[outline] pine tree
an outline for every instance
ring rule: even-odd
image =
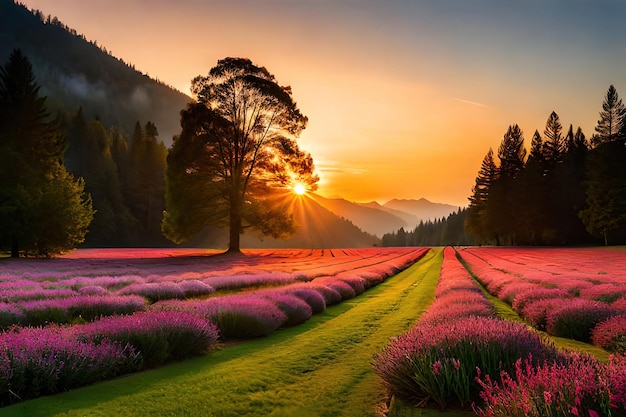
[[[0,241],[0,246],[11,249],[11,255],[16,258],[22,252],[40,256],[50,256],[70,249],[82,243],[93,214],[91,200],[84,192],[84,183],[68,174],[63,164],[65,141],[59,126],[59,120],[51,120],[45,106],[46,98],[38,96],[40,87],[36,84],[30,61],[18,50],[14,50],[4,67],[0,68],[0,176],[4,179],[0,185],[0,235],[4,240]]]
[[[613,85],[610,85],[602,104],[602,110],[600,113],[600,118],[595,129],[596,133],[592,138],[592,145],[595,147],[601,144],[616,140],[623,135],[626,129],[625,125],[626,109],[622,101],[619,97],[617,91]]]
[[[493,156],[493,150],[490,148],[483,160],[472,191],[472,195],[469,199],[470,202],[465,220],[465,226],[470,233],[487,242],[492,238],[487,211],[490,190],[497,177],[497,168]]]
[[[544,155],[546,160],[550,165],[549,169],[551,169],[562,160],[562,157],[565,150],[565,142],[562,133],[562,126],[559,119],[559,116],[553,111],[548,118],[544,132],[545,139],[544,144]]]

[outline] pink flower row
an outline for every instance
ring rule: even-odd
[[[535,327],[554,335],[585,341],[593,340],[594,328],[602,322],[617,323],[613,330],[621,337],[626,337],[623,326],[618,325],[619,321],[610,318],[626,314],[626,284],[623,272],[617,270],[623,263],[620,258],[615,259],[615,253],[602,250],[574,249],[525,250],[506,248],[467,248],[459,252],[482,284],[494,295],[511,304],[514,310]],[[598,253],[598,263],[594,264],[588,259],[589,253]],[[592,273],[600,268],[616,275]],[[566,267],[563,262],[566,255],[573,257]],[[562,267],[559,273],[555,265]],[[531,266],[526,262],[534,262]]]
[[[487,374],[497,374],[502,370],[512,371],[516,360],[531,353],[538,359],[553,359],[558,355],[553,346],[546,345],[536,333],[529,331],[525,325],[494,318],[493,308],[468,272],[458,260],[453,248],[447,247],[444,251],[444,257],[434,301],[412,330],[393,340],[375,359],[374,366],[377,373],[392,392],[405,397],[419,404],[435,403],[439,408],[456,407],[467,407],[479,399],[480,387],[476,379],[478,369]]]

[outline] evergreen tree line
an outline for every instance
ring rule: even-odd
[[[0,179],[0,248],[11,251],[11,256],[18,257],[21,253],[39,256],[48,256],[68,250],[83,242],[93,215],[91,196],[86,193],[84,180],[71,175],[64,166],[65,139],[59,127],[59,119],[51,119],[45,105],[45,98],[39,97],[39,87],[35,82],[30,63],[17,49],[11,55],[6,65],[0,68]]]
[[[383,236],[383,246],[411,246],[484,244],[503,245],[545,245],[626,244],[626,108],[612,84],[606,93],[595,132],[590,139],[586,138],[580,127],[575,130],[571,124],[565,133],[556,111],[549,114],[542,136],[537,129],[532,136],[529,151],[525,148],[523,132],[516,123],[508,128],[497,151],[498,164],[491,148],[484,157],[473,188],[468,207],[444,219],[419,224],[411,233],[401,229]]]
[[[462,208],[445,218],[437,219],[433,221],[422,221],[411,231],[406,231],[403,227],[397,231],[383,235],[382,240],[382,246],[387,247],[418,246],[433,246],[450,245],[459,246],[474,245],[478,243],[477,239],[468,233],[465,227],[465,221],[467,213],[467,208]]]
[[[131,139],[117,127],[106,129],[100,120],[87,121],[81,108],[73,115],[59,115],[53,119],[47,109],[45,97],[41,97],[30,63],[20,50],[14,50],[5,66],[0,67],[0,174],[4,180],[0,184],[0,250],[9,250],[12,256],[49,256],[67,251],[83,243],[89,246],[162,246],[168,244],[161,232],[160,224],[165,205],[165,176],[167,149],[158,139],[158,131],[154,123],[148,121],[144,127],[137,121]]]
[[[533,135],[527,156],[523,133],[518,125],[509,126],[496,153],[500,164],[495,163],[493,150],[489,150],[483,161],[474,185],[465,221],[466,228],[480,243],[500,245],[535,245],[614,244],[626,243],[626,109],[612,84],[606,93],[594,135],[588,140],[580,128],[574,130],[571,124],[565,134],[558,115],[553,111],[549,116],[542,136],[537,130]]]
[[[65,155],[65,164],[68,171],[85,180],[85,191],[91,195],[95,212],[89,232],[86,237],[85,246],[101,247],[140,246],[157,246],[172,245],[162,235],[160,226],[163,212],[165,208],[165,175],[167,152],[165,145],[158,138],[158,130],[154,123],[148,121],[143,127],[138,121],[130,138],[118,127],[106,128],[98,119],[87,122],[80,107],[76,114],[67,118],[62,124],[67,143]]]

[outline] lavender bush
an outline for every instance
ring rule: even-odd
[[[111,316],[89,324],[74,327],[73,332],[77,339],[87,342],[101,343],[107,340],[113,340],[123,345],[128,344],[134,347],[142,356],[144,368],[151,368],[172,360],[178,360],[205,353],[218,341],[218,331],[216,326],[207,321],[183,311],[153,311],[141,312],[128,316]]]
[[[604,348],[610,351],[626,354],[626,315],[618,315],[607,319],[599,323],[592,329],[591,338],[593,344]]]
[[[132,347],[105,340],[98,344],[73,340],[53,326],[44,328],[16,328],[0,334],[0,406],[85,385],[136,370],[139,362],[139,356]]]
[[[475,380],[476,368],[480,368],[483,374],[498,375],[501,370],[513,372],[517,358],[532,356],[533,360],[540,361],[557,358],[557,351],[553,346],[544,344],[539,335],[527,329],[525,325],[492,318],[471,318],[460,319],[450,324],[431,325],[419,325],[409,332],[392,341],[383,351],[375,356],[374,366],[376,372],[392,391],[418,404],[423,404],[433,401],[441,407],[467,406],[479,398],[480,386]]]
[[[200,316],[214,323],[219,329],[221,336],[226,339],[242,339],[266,336],[285,324],[289,317],[273,302],[264,298],[252,295],[236,295],[211,298],[199,303],[195,304],[195,309]]]
[[[139,311],[145,310],[145,300],[139,296],[112,296],[81,295],[73,297],[59,299],[24,301],[17,304],[23,313],[23,321],[26,325],[37,326],[52,323],[66,323],[79,318],[85,321],[90,321],[98,317],[119,314],[130,314]]]
[[[583,299],[574,299],[555,308],[548,312],[547,317],[547,332],[553,335],[579,340],[585,342],[589,342],[591,337],[591,332],[596,324],[616,314],[614,310],[608,305],[600,302]]]

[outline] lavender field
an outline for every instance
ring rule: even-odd
[[[195,376],[160,379],[155,389],[169,389],[179,404],[154,403],[154,412],[170,410],[172,415],[184,415],[194,401],[204,404],[200,415],[266,415],[283,408],[310,411],[315,398],[324,398],[327,404],[311,415],[349,415],[357,410],[365,415],[401,416],[417,405],[429,416],[472,413],[482,416],[621,416],[626,415],[625,283],[623,250],[600,249],[447,248],[443,249],[413,248],[379,248],[346,250],[252,250],[233,257],[205,251],[177,250],[81,250],[55,260],[6,260],[0,263],[0,360],[0,402],[9,415],[46,415],[47,399],[25,401],[69,390],[196,357],[216,358],[212,367]],[[137,415],[137,410],[153,400],[154,393],[141,392],[116,398],[126,415]],[[224,404],[200,400],[195,391],[231,398]],[[563,340],[572,340],[596,355],[564,348]],[[88,407],[97,415],[107,415],[96,403]],[[235,362],[221,360],[245,351]],[[180,384],[192,387],[192,392],[180,391]],[[90,402],[88,394],[76,394],[81,400]],[[59,408],[69,413],[73,403]],[[123,384],[134,385],[132,377]]]

